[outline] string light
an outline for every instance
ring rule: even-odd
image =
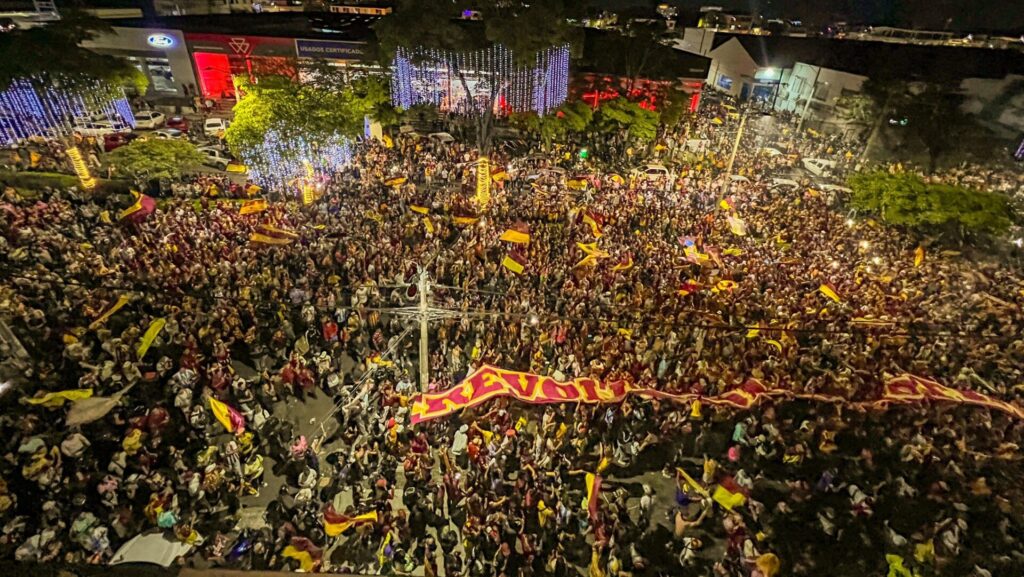
[[[421,48],[413,49],[399,48],[393,64],[392,89],[393,104],[397,107],[407,109],[418,104],[432,104],[447,112],[470,113],[478,108],[474,103],[491,106],[492,91],[496,92],[495,113],[522,112],[532,111],[542,115],[560,106],[568,97],[569,45],[548,48],[536,53],[533,66],[519,66],[515,64],[512,51],[502,45],[493,45],[486,49],[469,52],[455,52]],[[467,86],[471,94],[465,94]]]
[[[266,133],[262,144],[243,154],[242,159],[249,171],[250,178],[262,187],[293,191],[309,202],[318,197],[333,174],[349,162],[353,157],[352,142],[347,138],[337,135],[318,141],[310,141],[299,135],[283,135],[274,128]]]
[[[117,127],[126,125],[135,127],[135,119],[122,88],[114,88],[98,80],[72,85],[66,77],[47,80],[37,77],[16,79],[8,89],[0,93],[0,144],[9,146],[29,137],[66,138],[74,131],[78,122],[98,116],[110,121]]]

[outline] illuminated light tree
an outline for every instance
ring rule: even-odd
[[[318,196],[323,184],[337,170],[351,159],[353,141],[365,133],[367,117],[374,118],[390,113],[391,104],[386,83],[374,77],[352,75],[321,62],[315,62],[301,67],[299,83],[289,76],[262,76],[257,83],[242,82],[241,91],[245,96],[234,108],[235,118],[225,135],[229,147],[248,167],[251,178],[265,188],[288,190],[307,200]]]
[[[102,55],[80,47],[78,43],[95,37],[98,32],[112,30],[106,23],[75,10],[68,10],[63,13],[60,21],[43,26],[14,30],[0,35],[0,144],[9,146],[35,136],[61,140],[66,146],[73,170],[77,174],[84,189],[91,190],[96,184],[72,139],[77,119],[88,119],[95,116],[102,116],[116,124],[134,126],[135,121],[122,86],[129,83],[142,93],[146,88],[146,78],[124,59]]]

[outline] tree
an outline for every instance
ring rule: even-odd
[[[186,141],[149,138],[145,140],[136,140],[111,152],[106,161],[120,172],[139,180],[145,180],[153,178],[170,178],[201,166],[205,158],[194,145]]]
[[[917,137],[927,150],[929,161],[928,167],[930,174],[936,170],[939,159],[958,147],[964,132],[972,129],[973,122],[959,109],[964,99],[956,89],[936,84],[925,84],[915,91],[908,91],[901,103],[901,112],[907,116],[909,131]]]
[[[373,27],[380,49],[381,64],[389,67],[399,47],[415,48],[420,47],[457,51],[466,49],[469,45],[470,36],[454,21],[462,7],[449,0],[400,0],[394,11],[378,21]]]
[[[567,44],[578,46],[581,44],[581,29],[571,24],[571,20],[577,19],[583,16],[584,3],[565,0],[545,0],[541,2],[510,2],[506,0],[477,0],[476,4],[483,14],[487,41],[503,45],[511,50],[517,63],[521,65],[531,65],[537,53],[552,46]]]
[[[103,21],[76,10],[62,10],[61,20],[50,24],[28,28],[20,28],[0,34],[0,90],[5,90],[18,79],[29,79],[39,88],[57,86],[74,91],[96,90],[96,81],[101,81],[113,89],[128,84],[144,94],[148,83],[146,77],[125,59],[97,53],[79,46],[80,41],[94,39],[99,34],[112,32],[112,28]]]
[[[244,83],[240,90],[245,96],[234,108],[234,121],[226,132],[226,140],[233,153],[242,157],[261,146],[270,130],[291,137],[301,137],[311,142],[342,136],[354,137],[363,133],[365,116],[385,115],[390,112],[390,99],[387,86],[381,79],[367,76],[352,77],[347,73],[321,62],[314,62],[303,66],[300,76],[303,81],[297,82],[286,76],[266,76],[253,83]]]
[[[1009,198],[1002,194],[946,184],[927,183],[915,174],[903,172],[874,171],[857,173],[847,178],[852,191],[851,204],[859,210],[878,215],[888,224],[921,229],[945,228],[959,234],[963,232],[990,234],[1003,234],[1011,227],[1014,217]]]
[[[660,119],[663,126],[668,130],[675,128],[689,110],[691,96],[683,91],[676,89],[671,89],[663,100]]]
[[[510,122],[519,129],[539,135],[543,142],[545,149],[549,148],[552,140],[564,138],[571,133],[581,133],[585,131],[593,119],[593,111],[585,102],[578,101],[571,103],[565,103],[556,110],[546,115],[542,116],[534,112],[515,114],[510,117]]]
[[[623,97],[619,97],[602,104],[598,111],[598,126],[600,130],[607,132],[626,132],[630,138],[644,142],[649,141],[656,137],[660,116],[657,112],[645,109]]]
[[[850,123],[861,125],[869,125],[878,118],[879,111],[879,107],[873,98],[867,94],[859,93],[850,93],[840,97],[836,104],[836,109],[838,116]]]

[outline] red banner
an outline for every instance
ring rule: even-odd
[[[694,394],[672,394],[649,388],[638,387],[626,381],[602,382],[589,378],[580,378],[564,383],[549,377],[534,374],[509,371],[485,365],[473,373],[458,385],[446,391],[416,395],[413,400],[410,423],[415,424],[444,416],[463,409],[473,407],[497,397],[512,397],[519,401],[532,404],[568,403],[619,403],[628,395],[670,400],[678,402],[691,402],[698,399],[704,404],[728,406],[740,409],[749,409],[765,399],[777,397],[839,403],[849,403],[844,398],[815,394],[796,394],[780,389],[771,389],[759,380],[749,379],[740,386],[713,397],[704,397]],[[1024,419],[1024,409],[973,391],[961,391],[947,387],[935,381],[910,375],[903,375],[887,382],[880,400],[859,404],[870,407],[884,406],[890,403],[904,403],[930,401],[941,402],[954,402],[991,408]]]

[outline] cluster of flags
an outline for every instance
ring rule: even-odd
[[[607,258],[611,255],[598,247],[596,242],[592,243],[584,243],[576,242],[577,246],[584,252],[585,257],[576,264],[576,267],[587,266],[592,266],[596,265],[599,259]]]
[[[268,202],[264,199],[257,199],[253,200],[246,200],[240,205],[239,214],[246,215],[257,213],[264,211],[268,208]]]
[[[530,241],[530,235],[528,226],[523,223],[518,223],[515,227],[507,229],[499,238],[499,240],[518,245],[528,245]],[[501,265],[515,274],[522,274],[528,261],[525,255],[520,249],[512,249],[504,258]]]

